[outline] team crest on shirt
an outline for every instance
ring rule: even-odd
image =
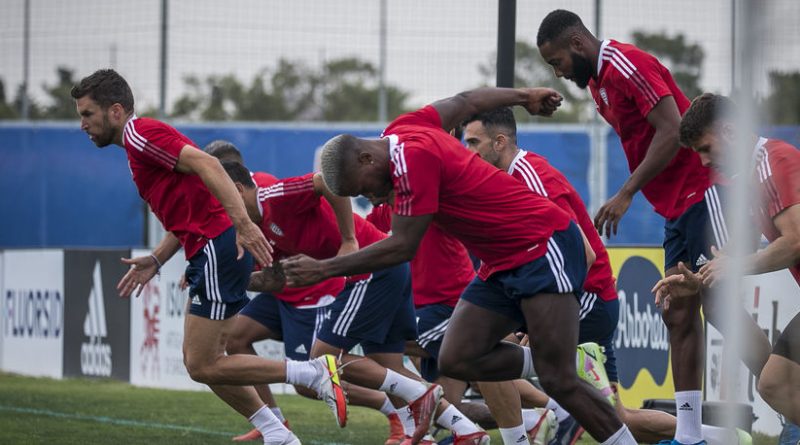
[[[279,226],[278,227],[275,223],[271,223],[270,226],[270,230],[271,228],[272,232],[279,236],[283,236],[284,235],[282,231]]]
[[[603,101],[606,105],[607,106],[609,106],[609,103],[607,93],[605,88],[600,88],[599,91],[599,93]]]

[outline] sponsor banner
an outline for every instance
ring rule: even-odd
[[[130,337],[130,301],[119,297],[116,289],[116,285],[129,268],[121,262],[120,258],[129,256],[130,251],[124,250],[90,251],[76,251],[66,250],[64,254],[64,292],[66,304],[64,314],[64,345],[63,368],[64,376],[97,377],[111,377],[125,381],[129,381]]]
[[[133,385],[162,388],[192,390],[208,390],[206,386],[191,380],[183,362],[184,321],[188,300],[188,290],[182,290],[179,285],[182,276],[188,264],[180,251],[162,267],[161,276],[153,279],[145,288],[139,298],[131,299],[130,324],[131,328],[130,345],[130,380]],[[256,350],[261,356],[283,361],[283,344],[272,341],[262,341],[254,345]],[[279,385],[272,386],[274,393],[283,393],[292,388],[288,385]],[[133,250],[132,256],[145,256],[151,253],[147,250]]]
[[[753,430],[772,435],[779,435],[782,427],[778,415],[761,398],[757,392],[755,379],[743,364],[732,370],[724,368],[724,354],[738,354],[734,347],[725,347],[724,337],[709,323],[707,332],[706,375],[705,383],[707,400],[717,401],[727,399],[750,403],[757,418],[753,425]],[[763,330],[773,345],[787,324],[800,310],[800,289],[791,274],[785,270],[754,276],[748,276],[743,279],[742,291],[745,308]],[[736,379],[735,394],[724,394],[722,388],[729,379]]]
[[[62,378],[62,359],[64,332],[64,257],[62,252],[57,250],[10,250],[2,253],[0,287],[2,294],[0,305],[2,309],[2,346],[0,350],[0,362],[4,371],[36,376],[45,376],[55,378]]]
[[[670,399],[675,398],[669,356],[668,332],[661,318],[661,312],[654,304],[654,296],[650,291],[655,283],[663,277],[664,254],[662,248],[608,248],[613,273],[617,278],[617,288],[620,304],[619,322],[614,342],[620,381],[620,396],[626,406],[636,408],[640,407],[644,399]]]

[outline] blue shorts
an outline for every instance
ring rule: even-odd
[[[675,266],[682,260],[692,271],[696,271],[709,260],[713,257],[710,251],[711,246],[721,249],[727,243],[728,231],[724,215],[724,203],[721,199],[725,188],[715,185],[706,190],[704,199],[688,208],[681,216],[665,222],[665,232],[663,244],[665,256],[665,271]]]
[[[606,361],[605,367],[610,382],[619,382],[613,343],[619,319],[619,300],[615,299],[607,302],[602,300],[594,293],[584,292],[580,299],[580,306],[579,343],[594,342],[605,348]]]
[[[249,301],[246,292],[254,262],[249,252],[245,252],[241,260],[237,260],[238,253],[235,230],[232,226],[215,238],[208,241],[205,247],[191,258],[185,272],[185,277],[189,287],[190,308],[189,313],[213,320],[224,320],[237,314]]]
[[[369,278],[353,283],[348,283],[332,304],[323,308],[324,314],[323,321],[317,336],[320,340],[333,346],[348,351],[360,343],[365,354],[376,353],[402,353],[405,348],[405,341],[417,339],[417,330],[411,292],[409,268],[407,262],[399,265],[373,273]]]
[[[424,379],[430,382],[435,381],[439,375],[437,363],[443,338],[453,312],[455,308],[442,304],[430,304],[416,309],[417,327],[419,334],[417,342],[424,350],[430,354],[431,358],[423,358],[421,361],[421,374]]]
[[[285,355],[288,359],[301,361],[308,360],[311,348],[324,307],[320,308],[297,308],[283,301],[268,293],[261,293],[254,298],[241,310],[240,315],[246,316],[265,326],[277,336],[276,340],[280,340],[284,342]]]
[[[587,273],[585,248],[580,231],[572,221],[566,230],[554,232],[548,243],[546,255],[511,270],[496,272],[485,281],[476,277],[467,287],[462,295],[463,300],[500,314],[517,322],[519,324],[509,326],[509,333],[523,325],[525,321],[520,304],[520,299],[533,297],[538,294],[545,293],[578,295]]]

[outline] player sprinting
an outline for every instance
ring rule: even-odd
[[[666,276],[676,273],[678,261],[683,261],[696,270],[710,254],[710,246],[724,246],[727,235],[719,192],[708,169],[702,166],[697,154],[680,146],[677,136],[681,115],[689,106],[689,101],[680,90],[669,72],[656,58],[632,45],[610,40],[599,40],[589,32],[575,13],[557,9],[545,17],[538,30],[537,45],[544,60],[553,67],[556,76],[568,78],[581,88],[589,88],[598,111],[613,128],[620,138],[631,172],[621,189],[600,208],[594,219],[598,231],[607,236],[617,233],[618,225],[636,193],[641,191],[658,214],[666,218],[664,243]],[[669,331],[677,416],[675,444],[696,444],[704,438],[721,443],[738,443],[731,430],[703,428],[702,421],[703,330],[700,315],[701,299],[696,297],[683,299],[662,312],[662,316]],[[742,308],[737,317],[747,338],[756,339],[755,354],[742,358],[756,377],[768,358],[769,345],[765,336]],[[706,307],[704,313],[713,325],[716,314],[712,307]],[[742,443],[749,443],[750,438],[742,435]]]
[[[133,95],[126,81],[113,70],[100,70],[81,80],[71,91],[81,122],[81,128],[99,148],[114,144],[125,148],[131,173],[140,195],[149,205],[169,233],[150,255],[122,261],[132,266],[118,285],[120,296],[127,297],[141,289],[182,246],[189,264],[185,276],[190,288],[184,331],[184,362],[191,379],[208,385],[222,399],[251,422],[263,435],[265,445],[299,445],[300,441],[283,425],[259,398],[252,386],[235,386],[286,381],[287,364],[247,355],[224,355],[226,343],[232,324],[232,317],[248,300],[245,293],[254,259],[244,249],[252,252],[257,262],[267,267],[271,262],[271,249],[257,226],[250,221],[233,185],[216,159],[197,148],[195,144],[166,123],[135,116]],[[344,403],[342,391],[334,382],[337,370],[334,358],[329,356],[298,365],[316,374],[317,379],[309,384],[330,405]]]
[[[336,195],[365,196],[377,204],[386,200],[392,190],[396,193],[391,237],[353,254],[323,261],[300,257],[283,262],[289,283],[308,284],[332,276],[365,272],[412,259],[426,230],[432,222],[461,241],[465,247],[483,261],[478,277],[467,287],[452,316],[443,343],[439,362],[441,373],[464,380],[504,381],[532,376],[534,363],[542,385],[597,439],[606,444],[635,444],[633,437],[601,395],[580,381],[576,373],[574,351],[577,346],[579,305],[575,296],[585,278],[587,265],[593,261],[593,252],[567,213],[468,151],[446,132],[471,115],[503,106],[522,105],[533,114],[551,115],[560,103],[560,94],[548,89],[518,89],[484,88],[459,94],[395,119],[386,129],[382,139],[368,140],[342,134],[327,142],[322,152],[322,170],[326,183]],[[535,351],[501,341],[509,332],[526,322]]]
[[[695,150],[705,165],[718,169],[723,166],[738,140],[745,138],[753,147],[750,175],[738,175],[732,180],[745,180],[758,190],[759,204],[751,207],[760,224],[760,230],[769,242],[767,247],[745,258],[746,274],[751,275],[787,269],[800,285],[800,150],[786,142],[742,133],[735,124],[735,106],[727,97],[706,93],[695,99],[683,117],[680,128],[681,143]],[[800,424],[800,315],[795,315],[777,340],[758,380],[758,391],[768,404],[793,424]],[[725,271],[727,257],[719,255],[700,269],[699,274],[692,273],[687,265],[679,263],[681,274],[667,277],[659,282],[654,289],[659,305],[668,300],[670,305],[697,292],[710,293],[709,289]]]

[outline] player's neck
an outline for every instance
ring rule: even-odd
[[[589,61],[592,67],[593,77],[595,80],[599,74],[597,71],[598,61],[600,56],[600,52],[602,44],[602,41],[597,39],[593,36],[587,36],[587,52],[589,55]]]
[[[135,114],[133,111],[125,116],[121,123],[115,130],[115,135],[113,139],[113,143],[119,146],[124,148],[124,140],[123,136],[125,127],[129,121]]]
[[[498,166],[499,169],[505,172],[507,172],[520,150],[518,146],[514,145],[509,147],[505,150],[501,156],[500,164]]]

